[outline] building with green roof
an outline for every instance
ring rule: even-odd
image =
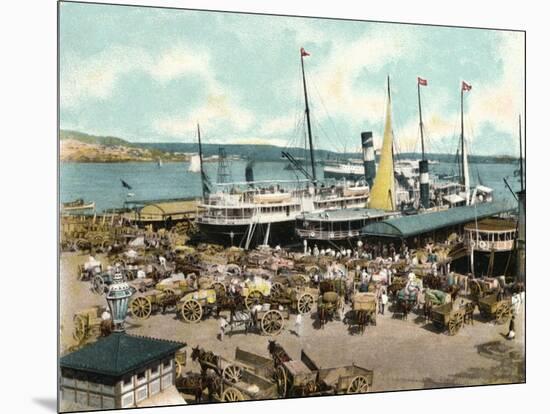
[[[175,354],[187,345],[185,343],[130,335],[119,331],[110,335],[60,358],[61,380],[61,397],[63,401],[74,403],[96,409],[110,409],[136,407],[138,403],[164,391],[175,384]]]
[[[482,219],[495,216],[516,210],[516,206],[505,203],[495,202],[491,202],[451,208],[442,211],[421,213],[412,215],[399,217],[371,223],[365,226],[362,230],[362,235],[368,237],[405,240],[412,238],[417,238],[428,237],[437,242],[438,234],[443,238],[447,237],[450,232],[462,233],[463,225]]]

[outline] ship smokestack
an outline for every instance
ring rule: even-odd
[[[245,168],[245,178],[247,183],[250,183],[254,181],[254,176],[253,172],[254,160],[253,162],[252,160],[248,162]]]
[[[420,183],[420,206],[428,210],[429,206],[429,182],[428,163],[427,159],[419,161]]]
[[[375,156],[373,142],[373,135],[371,131],[366,132],[362,132],[361,135],[364,167],[365,177],[370,189],[372,187],[376,171]]]

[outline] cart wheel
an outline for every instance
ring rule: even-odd
[[[347,392],[347,393],[351,394],[356,393],[365,393],[369,391],[369,386],[367,378],[363,376],[358,376],[353,379],[348,387]]]
[[[84,239],[78,239],[75,243],[76,247],[80,250],[85,250],[90,247],[90,243],[88,240]]]
[[[287,387],[287,375],[284,366],[281,365],[280,364],[275,372],[275,378],[277,385],[279,396],[283,398],[286,397]]]
[[[152,309],[152,304],[149,298],[144,296],[138,296],[131,301],[130,305],[130,309],[131,313],[135,318],[140,319],[147,319],[151,315]]]
[[[180,378],[182,376],[183,370],[183,366],[181,362],[176,359],[175,361],[176,367],[176,378]]]
[[[174,290],[170,288],[166,288],[163,292],[164,295],[163,300],[166,305],[165,306],[165,310],[169,311],[170,312],[174,312],[176,309],[176,294]]]
[[[261,328],[264,334],[272,336],[278,335],[282,330],[284,325],[283,316],[281,312],[277,310],[270,310],[265,313],[261,319]]]
[[[449,335],[453,336],[457,334],[461,327],[461,319],[459,315],[453,315],[450,319],[448,325],[448,327]]]
[[[244,398],[241,392],[237,389],[233,387],[228,387],[223,393],[221,399],[224,402],[242,401],[245,399]]]
[[[103,277],[99,275],[96,275],[92,280],[92,291],[97,294],[103,294],[105,291],[105,283]]]
[[[276,282],[272,284],[271,291],[271,295],[275,297],[280,297],[284,290],[284,288],[283,284],[279,282]]]
[[[239,381],[242,375],[242,373],[241,368],[237,365],[228,365],[223,371],[222,375],[224,379],[224,380],[228,381],[232,383],[235,383]]]
[[[308,293],[304,293],[298,300],[297,307],[300,314],[305,314],[310,312],[313,306],[314,299],[312,295]]]
[[[193,299],[187,299],[183,304],[181,308],[182,317],[186,322],[191,323],[196,323],[200,321],[202,317],[203,311],[202,307],[199,302]]]
[[[498,306],[495,313],[495,317],[497,324],[503,324],[510,318],[511,314],[509,306],[505,304],[501,306]]]
[[[87,331],[87,325],[85,317],[81,315],[75,315],[74,318],[74,328],[73,337],[76,341],[80,343],[81,342],[86,338],[88,332]]]
[[[263,297],[263,296],[261,292],[257,290],[252,290],[247,296],[245,299],[245,304],[248,310],[252,310],[252,308],[256,305],[257,305],[261,304]]]

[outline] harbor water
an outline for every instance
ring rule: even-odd
[[[98,212],[108,209],[121,208],[126,200],[150,200],[197,197],[201,196],[200,174],[188,172],[189,162],[166,162],[160,167],[155,163],[136,162],[132,163],[69,163],[61,162],[60,167],[60,198],[62,203],[81,198],[87,201],[94,201]],[[503,181],[504,176],[514,191],[519,191],[519,177],[514,177],[514,170],[518,168],[516,163],[482,163],[470,165],[471,185],[477,185],[479,176],[483,184],[494,189],[496,199],[514,201],[513,197]],[[258,162],[253,166],[255,181],[270,180],[302,180],[305,178],[298,172],[285,169],[286,162]],[[234,161],[229,166],[231,181],[244,182],[246,161]],[[440,163],[429,166],[433,181],[436,174],[452,174],[457,172],[456,164]],[[205,170],[212,183],[216,183],[218,163],[205,163]],[[121,179],[133,187],[128,189],[122,186]],[[318,175],[322,175],[322,166],[318,166]]]

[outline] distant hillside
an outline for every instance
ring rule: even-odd
[[[100,162],[104,163],[125,162],[153,162],[159,159],[170,161],[184,160],[185,157],[176,155],[172,153],[166,153],[160,150],[153,148],[145,148],[137,144],[115,137],[102,137],[90,135],[74,131],[70,131],[60,130],[60,160],[66,162]]]
[[[117,137],[105,136],[96,136],[69,130],[60,130],[61,146],[61,157],[62,161],[83,162],[116,162],[139,161],[153,161],[159,158],[168,161],[188,160],[190,153],[198,153],[198,143],[135,143]],[[235,156],[245,159],[254,159],[258,161],[287,161],[281,156],[281,151],[286,151],[299,158],[304,157],[304,149],[295,147],[285,148],[272,145],[245,144],[221,144],[202,144],[204,157],[217,156],[220,147],[225,148],[227,156]],[[338,160],[359,159],[360,153],[338,153],[326,150],[319,149],[314,151],[316,160],[321,162]],[[471,163],[511,163],[518,162],[517,158],[506,156],[473,156],[469,158]],[[427,154],[426,157],[430,160],[453,163],[456,161],[456,154]],[[422,154],[414,153],[402,153],[398,155],[398,159],[419,159]]]

